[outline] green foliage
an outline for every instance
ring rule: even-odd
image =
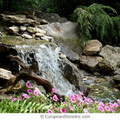
[[[28,99],[24,98],[21,100],[19,100],[19,98],[15,101],[14,101],[10,99],[5,99],[1,101],[0,102],[0,113],[48,113],[50,109],[53,113],[84,113],[86,109],[89,113],[118,113],[120,112],[119,109],[120,100],[114,103],[105,103],[97,101],[93,101],[92,99],[84,97],[84,101],[81,95],[80,97],[78,94],[74,94],[69,97],[66,96],[65,98],[65,102],[53,102],[53,98],[51,96],[51,99],[38,95],[40,96],[33,96],[29,98]],[[102,108],[103,110],[103,111],[101,110]],[[108,107],[107,109],[105,108]]]
[[[105,44],[107,43],[108,44],[119,43],[120,33],[120,25],[119,20],[120,22],[120,18],[119,16],[113,17],[114,15],[118,15],[117,14],[116,10],[109,6],[101,5],[103,4],[98,4],[94,3],[88,7],[83,6],[79,7],[74,10],[73,19],[78,22],[80,34],[82,40],[86,41],[90,39],[96,39],[96,38],[100,40]]]
[[[45,102],[40,102],[40,99],[45,99],[40,97],[42,96],[35,96],[37,97],[32,97],[28,99],[26,99],[14,101],[6,99],[5,99],[0,102],[0,107],[1,105],[0,109],[0,113],[40,113],[45,112],[49,109],[47,108],[50,108],[51,104],[43,103]]]

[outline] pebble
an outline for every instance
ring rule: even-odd
[[[60,58],[65,59],[66,57],[66,55],[62,53],[61,55],[60,53]]]

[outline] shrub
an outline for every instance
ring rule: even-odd
[[[73,17],[72,15],[73,20],[77,21],[79,28],[80,35],[82,40],[85,41],[89,40],[90,39],[98,39],[105,44],[117,44],[119,43],[120,33],[120,25],[119,20],[120,22],[120,17],[118,16],[114,16],[118,14],[117,13],[116,10],[109,6],[101,5],[103,4],[98,4],[94,3],[88,7],[84,6],[79,7],[74,10]]]

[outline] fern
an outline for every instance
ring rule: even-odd
[[[79,7],[74,10],[74,12],[73,16],[72,16],[75,21],[77,21],[79,27],[79,31],[81,38],[83,41],[87,41],[87,40],[96,38],[100,40],[104,43],[109,43],[113,44],[115,41],[115,43],[119,42],[120,32],[120,18],[119,16],[115,17],[111,17],[114,15],[118,15],[117,14],[116,10],[109,6],[101,5],[103,4],[98,4],[94,3],[88,7],[84,6]]]

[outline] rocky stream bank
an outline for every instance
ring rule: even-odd
[[[80,37],[77,32],[77,27],[76,23],[68,21],[64,18],[59,17],[59,21],[53,21],[48,19],[40,18],[40,12],[30,14],[26,13],[22,14],[21,13],[17,14],[13,13],[11,14],[1,14],[0,17],[1,20],[0,25],[1,35],[0,42],[0,90],[2,95],[5,91],[5,94],[18,93],[24,91],[24,85],[26,80],[26,76],[20,78],[18,83],[14,87],[13,84],[19,75],[23,75],[23,70],[27,70],[24,68],[27,68],[31,70],[32,79],[27,76],[27,80],[29,80],[33,85],[33,89],[38,89],[39,93],[46,94],[46,92],[51,92],[48,90],[50,87],[54,87],[58,90],[59,94],[69,95],[80,90],[84,90],[88,87],[91,88],[91,92],[89,94],[90,97],[97,99],[101,99],[105,101],[113,101],[119,98],[120,94],[119,90],[120,90],[120,47],[115,47],[108,45],[103,46],[99,40],[89,40],[85,45],[80,41]],[[38,79],[47,81],[48,84],[47,89],[42,83],[35,80],[37,75]],[[11,55],[15,57],[18,56],[22,59],[22,62],[10,58]],[[51,14],[54,16],[57,14]]]

